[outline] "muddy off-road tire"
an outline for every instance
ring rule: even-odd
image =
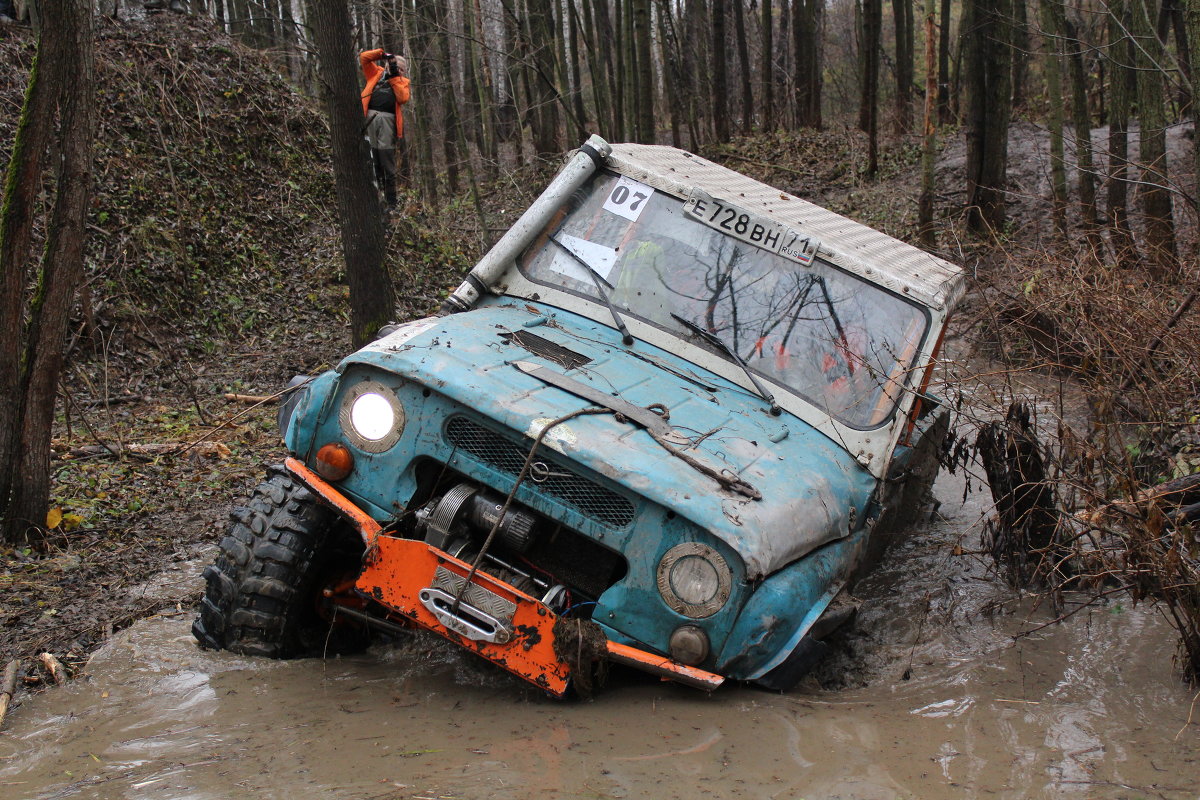
[[[362,649],[368,643],[369,632],[353,625],[339,623],[332,625],[320,611],[320,590],[327,578],[355,567],[362,546],[339,533],[336,516],[281,466],[270,467],[267,479],[256,488],[247,506],[235,508],[227,535],[221,540],[216,562],[205,569],[206,591],[191,631],[201,646],[211,649],[226,649],[240,654],[281,658],[341,653]]]

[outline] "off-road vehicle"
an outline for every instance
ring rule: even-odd
[[[822,652],[821,638],[852,607],[836,601],[881,535],[911,518],[937,469],[936,446],[944,417],[926,391],[948,315],[963,288],[960,268],[905,243],[687,152],[668,147],[607,143],[593,136],[448,298],[438,315],[402,324],[296,390],[279,414],[290,457],[259,486],[222,541],[194,632],[203,646],[280,658],[360,646],[370,630],[424,627],[558,696],[590,681],[594,663],[612,660],[709,690],[730,678],[781,690],[794,684]]]

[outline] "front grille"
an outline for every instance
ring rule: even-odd
[[[588,517],[616,527],[625,527],[634,520],[634,505],[625,497],[578,474],[569,467],[539,453],[525,479],[525,484],[536,491],[552,496]],[[463,416],[454,416],[449,419],[446,426],[446,439],[459,451],[464,452],[496,469],[514,476],[519,474],[527,458],[529,445],[521,445]]]

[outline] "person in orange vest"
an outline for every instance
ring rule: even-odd
[[[402,106],[410,99],[410,81],[407,75],[408,67],[407,60],[401,56],[388,53],[381,48],[360,52],[360,62],[367,84],[360,95],[366,120],[364,131],[369,143],[376,181],[383,191],[389,208],[394,208],[397,202],[396,187],[396,147],[403,134]]]

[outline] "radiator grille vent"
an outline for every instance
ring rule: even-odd
[[[561,465],[540,451],[524,481],[524,485],[551,496],[575,509],[585,516],[616,527],[625,527],[634,520],[634,505],[625,497],[578,474],[570,467]],[[519,444],[463,416],[454,416],[446,424],[446,438],[458,451],[465,452],[491,467],[514,476],[519,474],[528,454],[529,445]]]

